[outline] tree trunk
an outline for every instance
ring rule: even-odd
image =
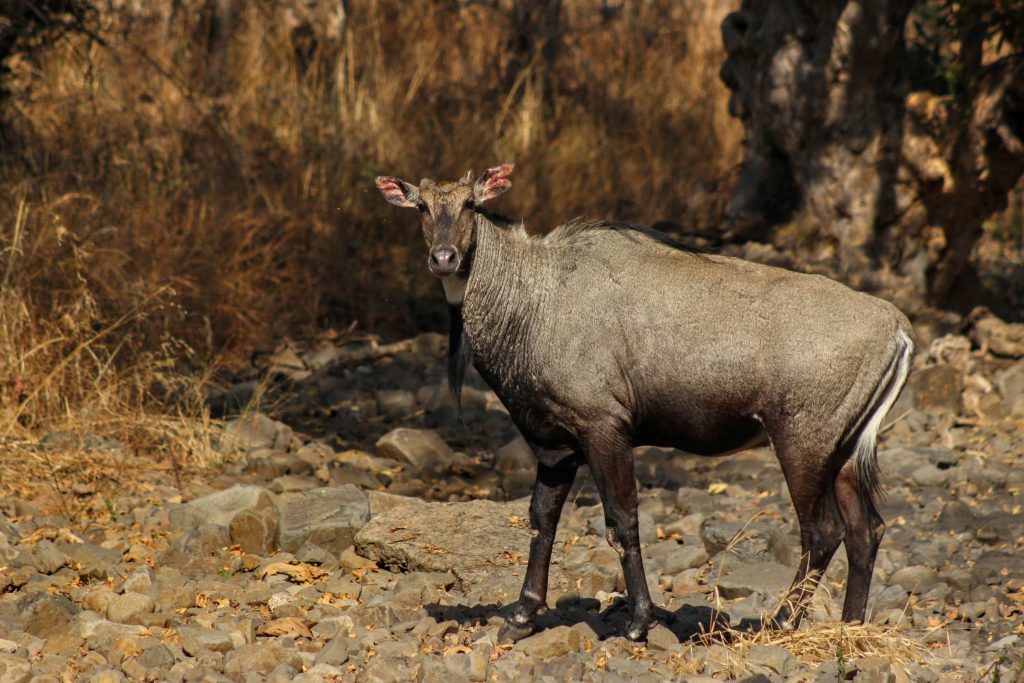
[[[1005,206],[1007,194],[1024,172],[1024,88],[1020,62],[1008,60],[982,66],[977,40],[962,40],[961,55],[975,75],[967,75],[965,92],[957,97],[910,91],[904,30],[913,0],[865,0],[861,2],[788,0],[744,0],[741,10],[726,17],[721,28],[728,57],[720,75],[732,92],[729,112],[742,120],[747,135],[739,182],[727,210],[730,239],[770,239],[796,253],[796,258],[824,261],[853,286],[883,290],[912,312],[925,305],[944,304],[964,268],[985,219]]]

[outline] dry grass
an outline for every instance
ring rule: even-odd
[[[124,487],[144,493],[148,474],[168,474],[217,461],[212,442],[216,426],[202,409],[203,367],[211,367],[289,332],[357,320],[362,327],[405,334],[443,310],[420,303],[432,282],[419,274],[419,244],[411,220],[401,220],[369,190],[371,176],[386,170],[416,179],[420,173],[453,174],[508,158],[518,162],[520,180],[513,210],[544,226],[580,212],[649,221],[676,216],[685,183],[721,172],[737,157],[736,127],[724,117],[724,90],[716,84],[717,43],[688,21],[690,8],[665,0],[602,22],[593,3],[573,4],[556,58],[518,60],[507,49],[514,26],[504,13],[482,5],[463,8],[421,0],[407,4],[369,3],[353,10],[340,36],[318,35],[314,51],[303,55],[269,3],[249,3],[238,17],[221,70],[211,64],[202,15],[187,12],[169,24],[160,14],[106,14],[94,40],[67,40],[35,61],[17,63],[0,160],[0,455],[2,490],[73,518],[111,514],[110,500]]]
[[[705,661],[693,651],[697,647],[710,648],[705,651],[714,664],[736,677],[749,672],[748,655],[753,647],[763,645],[782,647],[803,663],[813,665],[835,660],[843,667],[866,657],[878,657],[895,664],[919,662],[929,656],[929,647],[911,637],[899,624],[888,626],[834,622],[810,622],[805,619],[802,627],[794,630],[765,628],[759,629],[736,628],[716,616],[725,610],[718,586],[724,563],[719,566],[711,582],[711,600],[714,616],[706,629],[691,641],[686,651],[668,661],[680,675],[693,675],[703,672]],[[732,551],[755,536],[747,528],[763,515],[755,513],[726,545],[725,552]],[[770,623],[774,614],[762,614],[760,620],[762,624]],[[809,588],[818,582],[809,575],[805,580]],[[826,590],[825,586],[815,586],[818,591]]]
[[[693,654],[693,647],[721,645],[721,649],[711,650],[715,664],[729,672],[731,676],[738,676],[750,670],[748,655],[753,647],[765,645],[781,647],[803,663],[815,666],[832,660],[849,669],[859,660],[870,657],[879,658],[896,665],[923,662],[930,656],[928,648],[895,626],[884,627],[870,624],[848,624],[839,623],[818,623],[793,631],[781,630],[743,631],[727,628],[717,630],[698,638],[688,651],[672,662],[682,675],[698,673],[693,667],[703,667],[703,662]]]
[[[716,77],[722,55],[716,26],[729,7],[665,0],[628,5],[608,16],[598,0],[569,3],[557,32],[527,31],[525,48],[514,39],[525,26],[509,2],[463,4],[415,1],[356,3],[335,35],[314,20],[312,33],[293,30],[278,2],[241,3],[223,52],[212,47],[207,3],[187,2],[174,18],[163,14],[172,3],[126,3],[101,15],[93,37],[67,39],[34,59],[15,62],[0,144],[0,434],[8,492],[47,471],[50,481],[62,480],[60,463],[45,463],[33,444],[46,432],[67,431],[116,439],[135,453],[180,453],[185,465],[207,460],[197,369],[235,358],[290,333],[350,323],[385,334],[402,334],[443,323],[445,311],[424,268],[414,217],[397,214],[371,190],[371,177],[385,171],[417,180],[423,174],[446,176],[506,160],[518,162],[518,184],[502,207],[544,228],[579,213],[648,222],[679,217],[688,184],[721,174],[738,160],[739,126],[725,114],[726,91]]]

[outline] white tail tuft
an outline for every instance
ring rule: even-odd
[[[881,494],[881,484],[877,459],[877,438],[882,422],[897,399],[909,373],[910,362],[914,347],[912,339],[901,328],[896,335],[897,349],[879,384],[878,398],[870,405],[861,428],[858,433],[852,456],[856,470],[859,488],[862,496],[871,503],[876,503]]]

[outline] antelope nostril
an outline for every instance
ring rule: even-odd
[[[441,247],[431,251],[430,255],[432,264],[443,266],[449,266],[455,259],[456,253],[453,248],[445,247]]]

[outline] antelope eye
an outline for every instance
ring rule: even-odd
[[[421,201],[417,203],[416,207],[420,213],[426,213],[428,208],[425,202]]]
[[[473,210],[476,208],[476,204],[474,200],[473,199],[469,199],[465,202],[464,206],[466,209]]]

